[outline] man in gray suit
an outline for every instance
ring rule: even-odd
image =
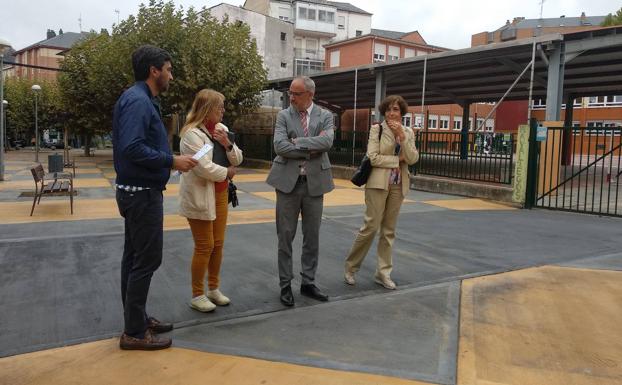
[[[323,302],[329,299],[315,285],[315,274],[318,263],[319,241],[319,232],[323,208],[323,195],[334,189],[330,162],[327,153],[332,146],[334,135],[332,114],[313,103],[315,88],[313,80],[305,76],[294,78],[288,92],[291,104],[289,108],[279,112],[274,132],[274,147],[277,154],[266,182],[276,189],[276,221],[278,241],[278,265],[281,291],[280,300],[285,306],[294,306],[294,299],[291,288],[291,281],[293,277],[292,243],[296,233],[299,213],[302,217],[303,244],[301,257],[302,273],[301,294]]]

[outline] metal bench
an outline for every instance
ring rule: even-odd
[[[73,214],[73,177],[71,173],[52,173],[52,178],[46,178],[46,175],[43,166],[40,164],[30,170],[35,182],[35,193],[30,216],[32,216],[36,205],[39,205],[42,195],[51,196],[69,196],[70,202],[71,214]]]

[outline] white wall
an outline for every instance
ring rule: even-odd
[[[351,38],[356,36],[356,30],[361,30],[363,35],[371,33],[371,15],[366,15],[337,11],[336,25],[339,16],[345,16],[345,29],[338,29],[336,26],[336,32],[337,36],[332,40],[333,42],[346,39]]]
[[[250,26],[250,35],[256,42],[258,54],[263,58],[264,66],[268,71],[267,79],[275,79],[293,76],[293,45],[294,39],[293,24],[281,21],[250,10],[227,4],[221,4],[209,9],[210,13],[219,20],[223,20],[226,14],[229,18],[229,22],[242,21]],[[280,38],[281,32],[286,33],[286,40],[281,42]],[[285,63],[286,67],[282,68],[281,63]]]

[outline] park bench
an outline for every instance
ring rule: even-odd
[[[73,177],[71,173],[50,173],[51,177],[47,176],[42,165],[40,164],[31,169],[35,184],[35,193],[30,216],[32,216],[36,205],[40,203],[42,196],[69,196],[70,202],[71,214],[73,214],[73,195],[74,191],[73,186]]]

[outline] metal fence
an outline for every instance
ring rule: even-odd
[[[512,184],[513,158],[515,146],[515,134],[489,133],[468,133],[467,158],[462,160],[460,156],[461,133],[416,132],[416,143],[420,153],[420,160],[413,169],[416,174],[439,176],[466,180],[481,181],[493,183]],[[332,164],[343,166],[358,166],[366,152],[368,137],[368,131],[352,132],[341,132],[336,130],[333,145],[329,153]],[[238,144],[243,150],[246,158],[266,160],[272,160],[275,155],[273,150],[272,135],[264,133],[239,133],[237,137]]]
[[[553,209],[622,217],[622,193],[620,189],[622,146],[622,127],[582,127],[560,128],[548,128],[546,140],[539,145],[539,160],[538,164],[536,206]],[[563,140],[564,135],[567,139]]]
[[[462,133],[458,132],[441,132],[419,131],[416,135],[416,141],[420,154],[420,160],[414,168],[415,173],[459,179],[504,184],[511,184],[513,173],[513,160],[515,149],[515,134],[493,133],[475,133],[471,132],[467,133],[466,153],[461,155]]]

